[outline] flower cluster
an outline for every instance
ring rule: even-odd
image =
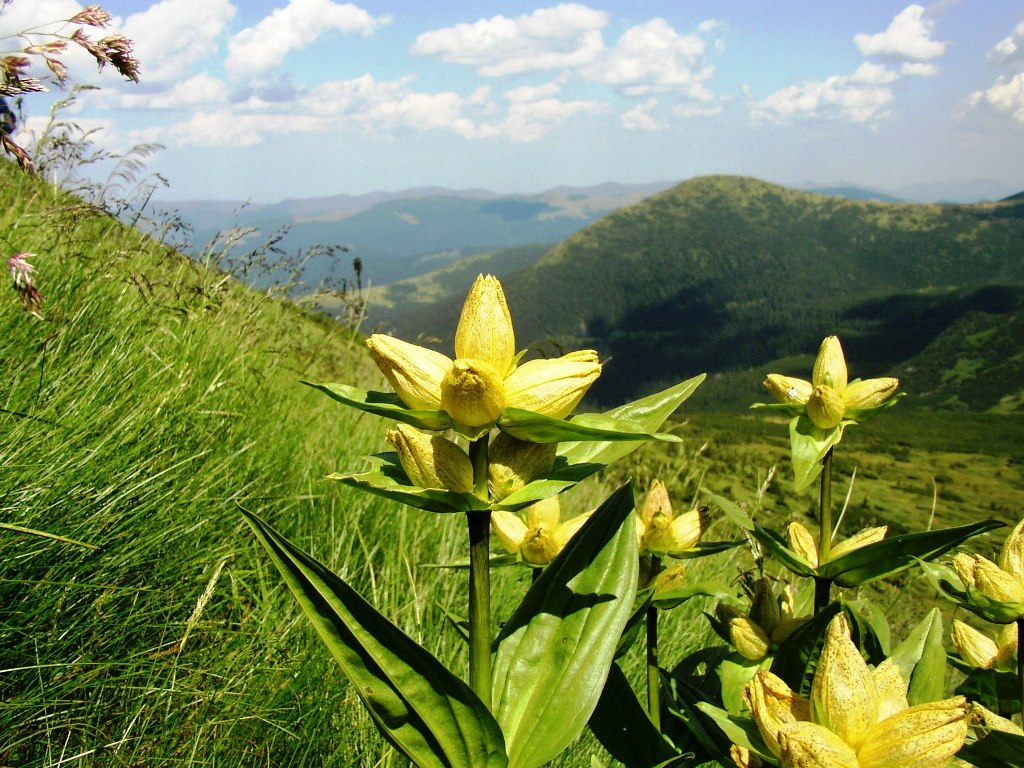
[[[965,742],[973,711],[962,696],[908,707],[906,683],[892,658],[871,670],[850,638],[849,627],[842,613],[830,622],[808,699],[796,694],[786,683],[767,669],[759,669],[747,687],[745,698],[767,747],[785,768],[892,768],[899,766],[938,768],[947,764]],[[741,766],[755,765],[755,758],[743,749],[734,749],[733,756]]]
[[[790,548],[804,560],[813,569],[823,564],[821,560],[817,544],[812,534],[801,523],[794,521],[787,528],[787,537]],[[879,526],[865,529],[833,546],[829,552],[828,561],[834,560],[855,550],[883,540],[888,530],[888,526]]]
[[[804,624],[811,617],[799,617],[795,615],[793,594],[788,584],[784,587],[780,595],[776,595],[768,579],[762,578],[755,583],[750,611],[745,614],[738,609],[726,603],[719,603],[716,607],[713,628],[745,658],[752,661],[761,661],[771,653],[796,629]]]
[[[977,554],[958,553],[954,558],[953,567],[966,589],[969,604],[988,619],[998,623],[1005,623],[1024,618],[1024,520],[1021,520],[1006,538],[996,562]]]

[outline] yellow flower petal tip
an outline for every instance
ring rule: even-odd
[[[464,303],[455,338],[456,358],[471,358],[487,362],[504,378],[513,367],[516,350],[512,322],[503,289],[498,279],[491,275],[479,275],[470,290]]]
[[[602,370],[595,351],[582,350],[557,358],[532,360],[522,364],[505,379],[507,405],[560,419],[569,415],[599,376]]]
[[[452,360],[443,354],[387,335],[375,334],[366,339],[366,343],[372,358],[405,405],[412,409],[437,410],[441,408],[440,383],[452,366]]]

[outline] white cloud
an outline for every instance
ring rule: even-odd
[[[478,138],[505,137],[514,142],[524,143],[539,140],[563,123],[572,118],[580,115],[605,113],[609,111],[608,105],[602,102],[585,100],[563,101],[553,98],[547,98],[534,101],[513,103],[509,108],[505,121],[498,125],[482,126]]]
[[[341,4],[328,0],[291,0],[286,7],[276,9],[256,25],[243,30],[231,38],[228,44],[228,55],[225,65],[231,76],[242,78],[260,75],[276,68],[290,52],[304,48],[317,40],[321,35],[330,30],[368,35],[378,27],[389,22],[389,17],[374,17],[364,10],[349,3]]]
[[[966,103],[968,108],[986,107],[995,112],[1009,114],[1016,122],[1024,124],[1024,74],[1018,74],[1011,76],[1000,76],[991,87],[985,90],[976,92],[969,96]]]
[[[630,130],[640,130],[655,131],[664,129],[667,125],[653,116],[653,111],[658,105],[657,99],[651,98],[645,102],[637,105],[623,114],[621,120],[623,127]]]
[[[920,5],[912,4],[895,16],[887,29],[883,32],[871,35],[862,33],[854,35],[854,41],[863,56],[875,56],[922,61],[936,58],[945,52],[946,43],[931,39],[934,25],[926,16],[925,8]]]
[[[752,106],[753,117],[776,121],[804,118],[843,118],[859,124],[879,119],[888,115],[886,107],[893,98],[890,88],[850,76],[834,76],[822,81],[812,81],[799,86],[790,86],[775,92]]]
[[[900,75],[911,77],[932,77],[937,75],[939,71],[938,67],[930,63],[918,62],[904,62],[900,67]]]
[[[663,19],[657,18],[631,28],[624,33],[611,51],[599,61],[582,69],[583,76],[596,81],[623,87],[625,95],[638,96],[654,91],[681,90],[692,98],[706,101],[714,98],[706,85],[714,73],[714,68],[706,63],[707,41],[699,35],[680,35]],[[714,22],[705,22],[701,26],[702,33],[709,34],[718,28]]]
[[[414,54],[439,57],[442,61],[474,67],[481,76],[495,77],[532,71],[576,67],[593,61],[604,49],[601,31],[608,22],[608,14],[579,4],[570,3],[535,11],[530,14],[512,18],[499,16],[424,33],[418,36],[412,48]]]
[[[861,64],[855,72],[849,76],[849,82],[868,85],[881,85],[890,84],[899,79],[899,75],[883,65],[866,62]]]
[[[122,32],[135,42],[135,51],[140,63],[140,75],[146,84],[174,80],[182,77],[206,57],[217,52],[219,41],[236,10],[230,0],[161,0],[144,11],[127,17]]]
[[[993,62],[1000,65],[1008,65],[1016,67],[1024,65],[1024,21],[1018,23],[1013,33],[997,43],[989,54],[989,59]]]
[[[33,0],[29,3],[23,0],[4,7],[0,19],[0,35],[6,36],[44,25],[48,29],[58,28],[49,26],[52,22],[69,19],[83,9],[82,5],[74,0]]]
[[[537,86],[521,86],[507,91],[502,95],[505,99],[511,102],[523,102],[536,101],[541,99],[553,97],[559,94],[562,88],[562,83],[557,81],[553,81],[548,83]]]

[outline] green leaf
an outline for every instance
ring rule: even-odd
[[[619,638],[631,613],[638,579],[638,551],[632,516],[633,504],[632,487],[626,484],[602,504],[532,586],[499,635],[494,666],[494,712],[506,738],[512,768],[534,768],[554,758],[582,731],[596,705],[615,654]]]
[[[720,761],[721,765],[729,765],[733,762],[729,756],[729,744],[735,744],[748,749],[753,754],[773,764],[777,761],[764,742],[753,719],[735,716],[722,709],[707,702],[698,699],[692,701],[691,705],[710,720],[718,728],[717,733],[707,728],[702,728],[704,738],[698,737],[706,748]],[[706,738],[711,743],[705,743]]]
[[[881,663],[890,654],[890,631],[887,618],[883,612],[869,600],[865,598],[848,599],[841,596],[840,603],[848,618],[852,636],[856,645],[866,656],[869,663],[876,665]]]
[[[640,703],[618,664],[613,664],[596,707],[589,721],[589,726],[594,735],[611,756],[628,768],[652,768],[677,756],[678,752],[651,721],[646,710]]]
[[[721,510],[730,522],[743,529],[749,531],[753,530],[754,524],[751,518],[735,503],[729,499],[713,493],[707,493],[705,496],[709,502]]]
[[[943,564],[921,562],[921,567],[935,586],[948,597],[987,621],[1002,624],[1011,623],[1024,616],[1024,603],[1006,603],[992,599],[973,586],[965,585],[953,569]]]
[[[735,592],[726,585],[717,581],[709,580],[686,585],[685,587],[655,593],[652,604],[659,609],[666,610],[674,608],[689,599],[698,596],[713,597],[719,600],[730,600],[735,599]]]
[[[1002,522],[992,519],[953,528],[894,536],[856,549],[834,560],[829,561],[817,568],[817,574],[830,579],[842,587],[862,586],[898,573],[912,566],[919,561],[927,561],[947,552],[971,537],[1004,526]]]
[[[759,524],[753,522],[753,527],[750,531],[754,538],[777,559],[796,574],[804,576],[812,576],[816,574],[815,569],[806,560],[789,548],[786,541],[780,534],[773,530],[765,528]]]
[[[489,508],[488,502],[470,493],[459,493],[436,489],[425,489],[397,481],[391,476],[378,470],[354,475],[334,473],[327,475],[327,479],[335,480],[344,485],[420,509],[438,513],[447,513],[484,510]]]
[[[1021,702],[1017,676],[1014,672],[974,669],[967,676],[956,689],[956,693],[967,697],[971,700],[979,702],[988,709],[997,714],[1007,717],[1020,712]]]
[[[840,605],[835,601],[792,632],[781,642],[772,662],[771,670],[788,684],[791,689],[804,696],[808,697],[828,624],[839,613]]]
[[[944,685],[946,665],[946,654],[943,644],[943,626],[941,614],[938,608],[932,608],[925,618],[920,621],[905,639],[893,650],[891,657],[898,667],[904,680],[908,683],[907,699],[911,706],[944,699]]]
[[[639,428],[651,433],[657,432],[665,422],[697,388],[706,379],[706,374],[701,374],[666,389],[632,402],[617,407],[605,412],[605,416],[635,424]],[[565,456],[571,464],[586,464],[590,463],[607,466],[624,457],[642,445],[643,441],[586,440],[559,445],[559,455]]]
[[[955,756],[965,761],[980,768],[1024,768],[1024,736],[997,731],[991,731],[988,735],[962,748]]]
[[[415,410],[407,408],[396,394],[362,390],[348,385],[335,383],[314,383],[304,381],[300,382],[321,391],[333,399],[353,408],[408,424],[424,430],[438,431],[451,428],[453,423],[445,411]]]
[[[754,661],[747,659],[738,653],[732,653],[718,665],[718,672],[721,682],[721,695],[723,704],[727,711],[737,716],[745,707],[742,696],[745,686],[762,666],[766,666],[771,662],[770,658]]]
[[[383,736],[419,767],[503,768],[508,765],[501,728],[474,692],[437,659],[391,623],[330,570],[288,541],[256,516],[243,510],[244,516],[329,651],[342,668]]]
[[[641,441],[655,439],[670,442],[682,442],[680,437],[666,433],[648,432],[633,422],[614,418],[601,414],[580,414],[564,420],[517,408],[504,408],[496,424],[503,431],[518,439],[536,443],[550,443],[574,440]]]
[[[796,491],[802,490],[812,484],[820,475],[822,468],[821,462],[828,450],[841,442],[844,427],[854,422],[844,421],[832,429],[826,430],[816,427],[806,415],[801,415],[790,421],[791,456],[794,470]]]

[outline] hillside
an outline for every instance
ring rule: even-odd
[[[708,177],[692,180],[607,216],[552,249],[534,265],[508,277],[505,282],[521,342],[546,346],[593,344],[610,363],[594,395],[610,401],[703,371],[724,372],[756,368],[785,357],[813,352],[823,335],[839,333],[857,367],[854,375],[877,375],[924,351],[943,330],[968,311],[1004,314],[1020,310],[1024,263],[1019,254],[1024,237],[1024,207],[1013,201],[965,206],[880,203],[811,194],[741,177]],[[458,304],[453,302],[403,317],[396,325],[406,336],[418,329],[429,335],[453,326]],[[985,286],[1006,286],[990,292]]]

